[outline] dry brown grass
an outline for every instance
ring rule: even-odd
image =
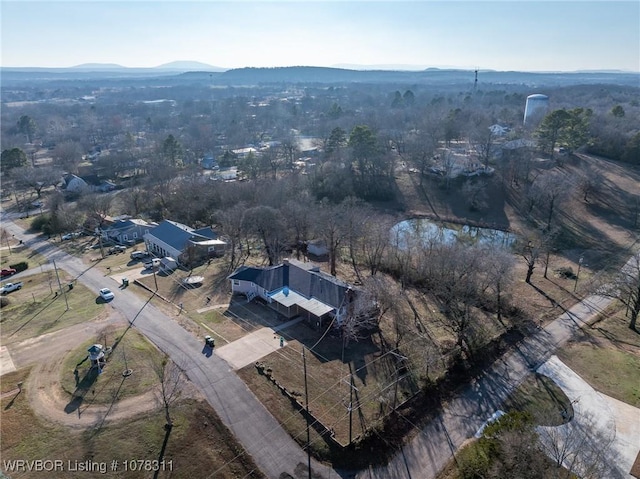
[[[36,416],[29,406],[25,392],[18,395],[2,398],[1,405],[3,413],[0,428],[2,439],[1,453],[3,460],[62,460],[65,470],[47,472],[45,476],[53,479],[95,477],[86,472],[70,472],[66,464],[86,461],[105,462],[110,467],[113,460],[120,461],[118,471],[109,470],[108,475],[115,478],[148,478],[153,473],[143,471],[125,472],[121,462],[125,460],[156,460],[163,442],[165,417],[162,411],[146,414],[118,423],[108,424],[99,429],[75,431],[43,421]],[[159,473],[160,478],[177,478],[210,477],[229,479],[240,477],[255,478],[264,478],[251,459],[242,449],[208,404],[197,400],[185,399],[175,405],[173,411],[174,425],[165,454],[166,471]],[[29,478],[43,478],[43,472],[35,472],[21,473],[18,477]]]

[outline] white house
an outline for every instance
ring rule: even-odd
[[[204,259],[224,255],[227,244],[223,241],[218,239],[218,235],[209,227],[194,229],[181,223],[165,220],[143,236],[148,251],[158,257],[170,257],[175,259],[181,264],[188,264]]]
[[[352,286],[328,274],[321,272],[319,268],[311,264],[289,259],[279,265],[270,267],[254,267],[242,266],[229,276],[233,294],[243,294],[250,300],[259,297],[280,314],[288,318],[301,315],[313,326],[320,328],[327,326],[329,322],[335,319],[337,324],[341,322],[358,293]]]

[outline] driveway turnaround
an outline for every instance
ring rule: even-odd
[[[552,379],[563,391],[571,401],[574,415],[568,423],[555,427],[537,427],[542,442],[552,459],[562,462],[564,466],[581,477],[592,477],[597,470],[597,477],[616,478],[630,478],[629,473],[640,448],[639,438],[637,434],[633,437],[633,432],[638,430],[640,419],[640,410],[630,406],[626,408],[599,393],[554,355],[538,368],[538,372]],[[616,418],[623,423],[617,424]],[[635,410],[634,414],[628,408]]]

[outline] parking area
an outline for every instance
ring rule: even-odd
[[[225,360],[235,371],[255,362],[287,345],[286,340],[279,333],[285,329],[302,321],[301,317],[273,327],[262,327],[250,333],[243,337],[223,346],[216,348],[216,354]]]

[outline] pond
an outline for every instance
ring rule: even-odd
[[[405,248],[412,238],[420,238],[423,243],[438,243],[453,244],[457,243],[474,244],[507,247],[512,245],[516,240],[516,235],[502,230],[458,224],[437,222],[426,218],[414,218],[397,223],[391,230],[393,243],[397,244],[400,248]]]

